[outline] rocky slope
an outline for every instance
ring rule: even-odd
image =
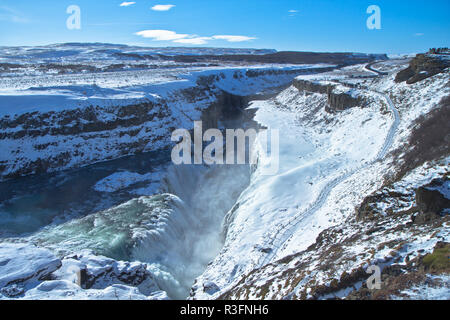
[[[381,128],[387,114],[386,102],[376,99],[378,91],[389,95],[399,113],[399,119],[392,144],[386,156],[371,163],[358,159],[362,166],[349,172],[334,188],[320,206],[313,205],[314,211],[300,209],[307,207],[307,198],[295,188],[294,180],[284,180],[289,172],[299,182],[303,159],[311,161],[295,149],[297,168],[277,176],[289,185],[289,199],[280,189],[282,184],[273,184],[276,179],[272,178],[266,182],[275,186],[267,196],[273,204],[268,212],[262,205],[249,205],[249,201],[258,202],[250,191],[244,192],[233,211],[233,224],[228,229],[228,236],[221,252],[195,284],[191,293],[191,298],[242,299],[332,299],[338,298],[361,299],[448,298],[450,292],[448,279],[449,207],[448,174],[449,170],[448,127],[444,124],[448,107],[449,83],[449,70],[412,84],[396,84],[395,79],[404,62],[376,63],[374,67],[381,66],[389,73],[385,76],[353,78],[334,77],[344,86],[354,88],[367,95],[368,104],[361,109],[349,106],[343,111],[332,114],[323,113],[329,105],[328,97],[329,87],[318,84],[333,78],[333,74],[297,78],[292,88],[283,92],[267,106],[259,109],[269,108],[272,117],[287,113],[297,119],[290,123],[285,122],[282,127],[293,132],[298,123],[317,131],[316,144],[325,136],[339,144],[367,154],[378,148],[374,143],[377,137],[385,136],[387,129],[375,134],[372,129]],[[371,274],[366,270],[373,265],[381,269],[381,289],[368,289],[367,282]],[[267,241],[263,239],[275,238],[285,230],[293,231],[278,241]],[[259,223],[265,224],[266,233],[259,237],[255,231]],[[332,155],[340,151],[337,146],[330,146],[322,152]],[[371,116],[366,119],[356,116],[366,109],[371,109]],[[205,284],[214,284],[217,289],[212,293],[205,290]],[[338,138],[339,126],[345,127],[346,137]],[[317,183],[308,172],[307,178],[313,188]],[[254,234],[250,240],[244,235],[250,231]],[[368,143],[373,146],[363,152]],[[333,172],[325,171],[327,175],[333,176]],[[364,142],[366,135],[370,137],[368,142]],[[266,192],[261,188],[255,192]]]
[[[82,107],[78,106],[77,97],[67,103],[64,96],[57,102],[63,105],[69,103],[60,110],[26,112],[18,114],[5,114],[0,120],[0,144],[3,151],[0,160],[0,175],[3,180],[33,174],[39,174],[88,165],[96,162],[110,160],[129,155],[152,151],[167,147],[171,144],[171,132],[176,128],[192,129],[194,119],[201,119],[213,126],[224,114],[236,112],[235,107],[242,108],[246,106],[234,104],[245,102],[232,96],[247,96],[288,84],[297,74],[326,71],[330,69],[326,68],[263,70],[219,70],[196,75],[188,82],[181,80],[170,85],[166,84],[147,88],[153,96],[138,98],[128,98],[114,99],[114,92],[95,86],[86,86],[60,89],[65,90],[64,95],[75,95],[80,91],[84,95]],[[241,88],[249,88],[245,91],[226,87],[235,81]]]
[[[200,119],[206,110],[228,101],[224,95],[248,96],[289,84],[296,75],[330,71],[340,66],[387,58],[381,55],[352,54],[276,53],[269,50],[221,49],[175,49],[131,47],[105,44],[80,44],[75,43],[38,47],[5,47],[0,49],[0,85],[2,89],[0,100],[0,145],[3,151],[0,160],[0,179],[10,179],[26,175],[52,172],[168,147],[171,129],[184,127],[191,129],[193,119]],[[341,98],[332,96],[338,108],[341,104]],[[200,61],[183,61],[190,57]]]
[[[428,78],[440,73],[445,72],[446,68],[450,67],[450,54],[444,54],[440,55],[432,54],[419,54],[410,61],[409,67],[405,69],[398,73],[395,79],[396,82],[401,82],[406,81],[407,84],[412,84],[417,82]]]
[[[325,81],[324,83],[319,82],[315,82],[299,79],[295,79],[292,85],[300,91],[305,91],[311,93],[318,93],[327,95],[327,99],[328,105],[326,111],[331,113],[344,110],[350,108],[357,107],[355,106],[363,107],[367,104],[364,99],[361,95],[358,95],[356,91],[351,89],[340,87],[333,83],[329,83]]]

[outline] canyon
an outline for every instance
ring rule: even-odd
[[[386,55],[291,53],[244,49],[157,49],[98,44],[70,44],[31,48],[0,48],[0,222],[0,299],[288,299],[365,298],[369,297],[406,298],[415,296],[419,287],[423,298],[441,291],[444,298],[448,293],[448,269],[425,263],[448,246],[448,130],[437,130],[433,124],[448,110],[449,80],[448,68],[413,81],[397,81],[413,63],[409,57],[390,59]],[[204,130],[255,129],[254,163],[232,164],[172,164],[172,133],[179,128],[194,134],[196,120],[201,122]],[[272,163],[269,153],[259,144],[265,129],[279,130],[279,170],[268,176]],[[380,265],[385,286],[374,292],[365,287],[367,267]],[[440,131],[441,142],[419,159],[410,155],[415,150],[427,150],[424,140]],[[397,279],[415,276],[409,286],[395,286]],[[439,199],[440,207],[430,206],[430,199]],[[420,133],[423,139],[412,139]]]

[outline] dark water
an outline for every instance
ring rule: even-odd
[[[132,190],[147,187],[150,181],[144,181],[114,192],[100,192],[94,189],[96,183],[114,173],[125,171],[141,174],[166,171],[171,163],[171,147],[155,151],[90,165],[82,168],[63,171],[49,174],[35,175],[19,178],[0,183],[0,238],[26,236],[34,233],[42,228],[51,224],[55,225],[59,224],[119,205],[138,196]],[[222,128],[242,128],[246,129],[257,126],[252,120],[252,111],[240,112],[232,119],[222,119]]]
[[[93,186],[100,180],[114,173],[121,171],[126,171],[144,174],[164,170],[170,163],[170,149],[162,149],[157,151],[131,156],[91,165],[86,167],[49,174],[24,177],[0,183],[0,237],[23,236],[37,231],[41,228],[50,224],[57,224],[114,206],[136,197],[136,194],[129,192],[133,189],[147,186],[150,181],[143,181],[124,189],[109,193],[96,191]]]

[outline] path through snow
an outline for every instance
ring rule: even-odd
[[[262,267],[273,261],[280,249],[284,248],[297,229],[300,223],[313,216],[315,212],[321,208],[325,203],[331,192],[334,188],[357,172],[364,169],[378,161],[384,159],[393,142],[400,121],[400,117],[399,113],[391,99],[384,93],[371,90],[370,91],[380,96],[387,101],[390,110],[394,118],[394,122],[391,126],[382,148],[380,150],[377,156],[370,162],[356,169],[344,173],[326,184],[315,201],[307,210],[296,215],[286,224],[279,226],[275,232],[277,236],[269,240],[264,244],[263,248],[271,248],[271,250],[262,260],[258,265]],[[378,76],[385,75],[373,69],[372,68],[371,63],[365,67],[370,71],[375,72]]]

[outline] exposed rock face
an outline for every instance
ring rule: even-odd
[[[242,116],[245,112],[243,111],[248,104],[249,98],[244,96],[240,96],[229,93],[223,90],[218,96],[216,102],[202,112],[201,120],[203,121],[203,130],[211,128],[218,128],[219,121],[236,119]]]
[[[449,181],[448,179],[435,179],[429,184],[425,186],[418,188],[416,192],[416,202],[419,209],[423,212],[431,212],[439,215],[446,209],[450,209],[450,201],[443,192],[443,189],[448,185]]]
[[[58,279],[70,279],[71,277],[79,284],[82,289],[104,289],[113,285],[125,285],[139,288],[140,294],[148,295],[159,290],[151,274],[147,269],[146,263],[117,261],[112,259],[101,256],[96,256],[87,250],[76,255],[69,256],[62,260],[62,267],[53,275]],[[85,276],[81,278],[74,271],[80,270]]]
[[[153,151],[169,147],[172,132],[177,128],[193,129],[193,121],[201,119],[207,122],[205,127],[216,127],[219,119],[232,119],[241,113],[241,109],[248,103],[244,95],[252,95],[260,92],[264,89],[272,89],[290,83],[296,75],[325,71],[329,68],[316,69],[258,70],[239,70],[226,74],[219,72],[205,76],[200,75],[187,85],[160,95],[121,102],[111,101],[101,106],[87,104],[82,107],[68,107],[59,111],[39,112],[29,112],[16,115],[6,115],[0,118],[0,143],[2,150],[0,161],[0,180],[10,179],[33,174],[40,174],[84,166],[97,162],[111,160],[130,155]],[[228,93],[225,89],[231,92],[235,89],[239,94]],[[229,87],[232,81],[237,82]],[[220,83],[227,88],[222,89]]]
[[[418,188],[415,193],[415,199],[419,213],[411,218],[415,224],[423,224],[438,219],[450,209],[449,188],[449,182],[448,178],[434,179],[431,183]]]
[[[325,109],[327,110],[325,111],[332,113],[338,111],[342,111],[351,108],[361,106],[363,106],[364,103],[362,99],[358,97],[358,98],[353,97],[351,94],[345,93],[336,93],[332,91],[328,92],[328,103],[329,107]]]
[[[357,220],[373,221],[378,219],[384,215],[391,215],[401,213],[411,214],[412,221],[417,224],[427,223],[440,218],[445,209],[450,209],[450,200],[446,198],[445,191],[449,183],[447,178],[440,178],[432,181],[431,183],[421,186],[414,190],[404,190],[401,192],[396,191],[392,186],[388,186],[365,198],[361,205],[356,210],[357,216]]]
[[[293,86],[297,88],[300,91],[306,91],[310,92],[323,94],[327,94],[332,90],[334,86],[330,85],[325,85],[318,82],[315,82],[298,79],[294,79]]]
[[[325,84],[318,82],[313,82],[299,79],[295,79],[293,84],[299,91],[303,91],[315,93],[326,94],[328,101],[328,105],[326,108],[326,112],[332,113],[345,110],[351,108],[359,106],[361,107],[365,105],[365,101],[360,97],[353,97],[350,91],[346,92],[340,92],[336,90],[336,86],[331,84]]]
[[[413,59],[412,59],[408,68],[399,72],[396,77],[395,80],[397,83],[406,81],[407,84],[412,84],[423,80],[440,73],[444,72],[444,70],[450,66],[448,60],[442,59],[439,57],[427,54],[419,54]]]
[[[387,189],[383,189],[385,190],[378,191],[371,195],[366,197],[361,204],[356,210],[357,215],[356,217],[358,221],[367,220],[373,221],[378,219],[382,216],[386,214],[391,214],[398,210],[399,211],[406,210],[408,203],[414,199],[414,193],[402,193]],[[389,210],[383,210],[382,206],[379,206],[379,204],[393,204],[396,203],[395,209]],[[409,210],[413,213],[417,211],[416,206]]]
[[[211,295],[219,291],[220,291],[220,289],[215,283],[211,282],[208,282],[203,284],[203,288],[204,292],[205,292]]]
[[[166,105],[149,102],[144,102],[139,104],[113,108],[98,107],[92,106],[87,108],[55,112],[37,113],[28,113],[15,117],[7,116],[0,120],[0,140],[12,148],[9,152],[18,155],[13,159],[0,159],[0,174],[2,178],[13,178],[24,175],[50,172],[57,169],[88,164],[103,157],[109,159],[150,150],[149,144],[156,144],[165,138],[164,134],[172,119]],[[31,153],[38,156],[30,158]],[[104,152],[99,152],[102,147]]]
[[[60,112],[54,112],[40,113],[36,112],[23,114],[13,118],[6,116],[0,120],[0,129],[4,130],[11,129],[18,129],[20,130],[1,132],[0,137],[2,139],[8,138],[15,139],[26,137],[34,138],[40,136],[44,136],[48,134],[55,135],[72,135],[90,132],[98,132],[117,129],[118,128],[126,128],[141,125],[156,118],[161,118],[167,115],[167,110],[161,106],[149,101],[137,104],[118,107],[116,111],[109,108],[103,108],[92,106],[82,109],[68,110],[64,110]]]

